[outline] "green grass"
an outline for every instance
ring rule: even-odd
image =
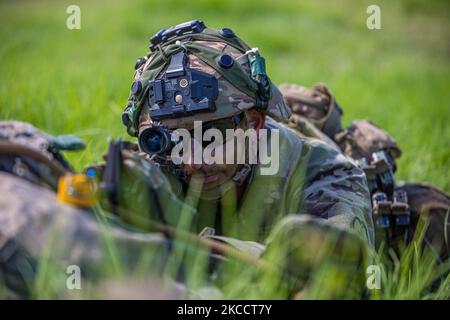
[[[450,5],[448,1],[376,1],[381,8],[382,30],[371,31],[366,28],[366,7],[374,1],[354,1],[239,0],[219,1],[213,0],[191,1],[12,1],[0,1],[0,119],[16,119],[27,121],[52,134],[78,133],[87,143],[87,151],[66,155],[77,170],[89,163],[100,160],[107,147],[108,136],[128,138],[120,118],[131,84],[134,62],[137,57],[147,52],[149,36],[164,27],[191,19],[201,19],[209,26],[215,28],[230,27],[251,45],[259,48],[266,59],[268,72],[275,83],[294,82],[309,85],[321,81],[330,85],[344,111],[344,125],[355,119],[369,119],[390,133],[397,141],[403,151],[397,176],[401,180],[430,182],[450,192],[450,143]],[[386,273],[385,284],[391,288],[383,297],[396,298],[434,298],[424,294],[433,265],[424,263],[407,270]],[[74,2],[81,7],[81,30],[67,30],[66,25],[66,7]],[[448,277],[443,287],[440,298],[448,296]],[[233,287],[228,296],[233,297],[240,292],[238,287]],[[44,277],[37,280],[37,286],[46,287]],[[419,279],[410,284],[411,275]],[[411,262],[416,252],[409,255]]]

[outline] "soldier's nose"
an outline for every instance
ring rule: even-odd
[[[194,143],[197,142],[192,141],[191,149],[191,153],[188,155],[184,170],[185,170],[187,174],[191,174],[197,171],[202,171],[207,174],[226,170],[227,166],[225,162],[225,155],[224,157],[225,152],[223,152],[223,157],[222,161],[217,161],[220,163],[216,163],[215,154],[214,150],[210,153],[203,154],[203,149],[201,145],[197,145],[197,154],[195,157],[194,150]]]
[[[195,149],[194,146],[194,140],[192,140],[190,153],[187,157],[187,161],[188,162],[184,163],[185,167],[185,171],[189,174],[191,174],[195,171],[197,171],[201,169],[203,164],[203,152],[201,152],[201,146],[198,145],[195,147],[200,149]],[[198,155],[195,155],[194,150],[197,150]]]
[[[203,162],[197,163],[195,163],[194,155],[192,152],[188,158],[188,160],[185,164],[184,162],[185,167],[185,171],[186,170],[188,174],[192,174],[195,171],[197,171],[201,169],[203,164],[201,163]]]

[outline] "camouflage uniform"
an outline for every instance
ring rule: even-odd
[[[318,223],[324,223],[329,224],[341,230],[350,232],[354,231],[371,246],[373,245],[373,230],[368,189],[365,180],[364,173],[340,153],[331,148],[321,141],[302,137],[292,130],[267,116],[265,128],[269,130],[279,130],[280,136],[280,158],[279,171],[273,175],[261,175],[261,165],[256,165],[236,214],[236,224],[239,231],[239,238],[243,239],[263,241],[269,235],[275,221],[290,214],[308,215]],[[211,214],[207,212],[198,212],[198,216]],[[255,221],[259,221],[261,228],[255,228]],[[207,226],[200,224],[199,229]]]

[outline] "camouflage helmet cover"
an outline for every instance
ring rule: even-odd
[[[324,83],[317,83],[311,88],[291,83],[284,83],[280,85],[280,89],[286,101],[295,113],[300,115],[310,120],[318,128],[330,137],[333,138],[335,134],[341,131],[341,116],[343,112],[329,88]]]
[[[186,49],[187,60],[186,67],[212,75],[217,79],[219,92],[215,102],[216,110],[212,112],[206,112],[187,115],[180,117],[173,117],[160,120],[161,124],[170,128],[191,125],[195,120],[210,121],[229,117],[256,106],[256,92],[259,84],[251,78],[253,71],[249,55],[258,53],[233,34],[233,38],[225,37],[218,30],[206,29],[202,32],[197,34],[191,34],[178,37],[165,43],[156,50],[148,54],[145,58],[145,62],[138,66],[134,76],[134,83],[138,82],[143,86],[138,95],[131,93],[125,110],[126,118],[124,122],[128,128],[128,132],[132,135],[136,135],[140,126],[152,123],[148,110],[144,110],[149,81],[159,77],[166,71],[171,55]],[[291,115],[290,109],[284,101],[281,93],[275,85],[269,80],[271,96],[266,111],[268,115],[278,120],[286,121]],[[224,70],[216,63],[216,57],[222,54],[226,54],[232,57],[234,62],[233,70]]]

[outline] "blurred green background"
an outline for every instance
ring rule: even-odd
[[[399,164],[398,177],[403,180],[428,181],[450,191],[449,171],[450,161],[450,1],[349,1],[242,0],[164,1],[31,1],[0,1],[0,118],[25,120],[52,134],[74,133],[80,135],[88,144],[87,151],[68,155],[70,160],[78,170],[91,161],[98,161],[106,150],[108,137],[127,137],[120,118],[130,88],[135,59],[148,51],[149,36],[162,28],[191,19],[201,19],[211,28],[229,27],[251,45],[259,48],[267,62],[268,73],[275,83],[294,82],[309,86],[319,81],[328,83],[345,111],[343,124],[348,125],[352,120],[366,118],[385,129],[396,139],[403,151]],[[381,7],[382,30],[368,30],[366,26],[366,7],[375,3]],[[81,7],[81,30],[66,29],[67,8],[71,3]]]

